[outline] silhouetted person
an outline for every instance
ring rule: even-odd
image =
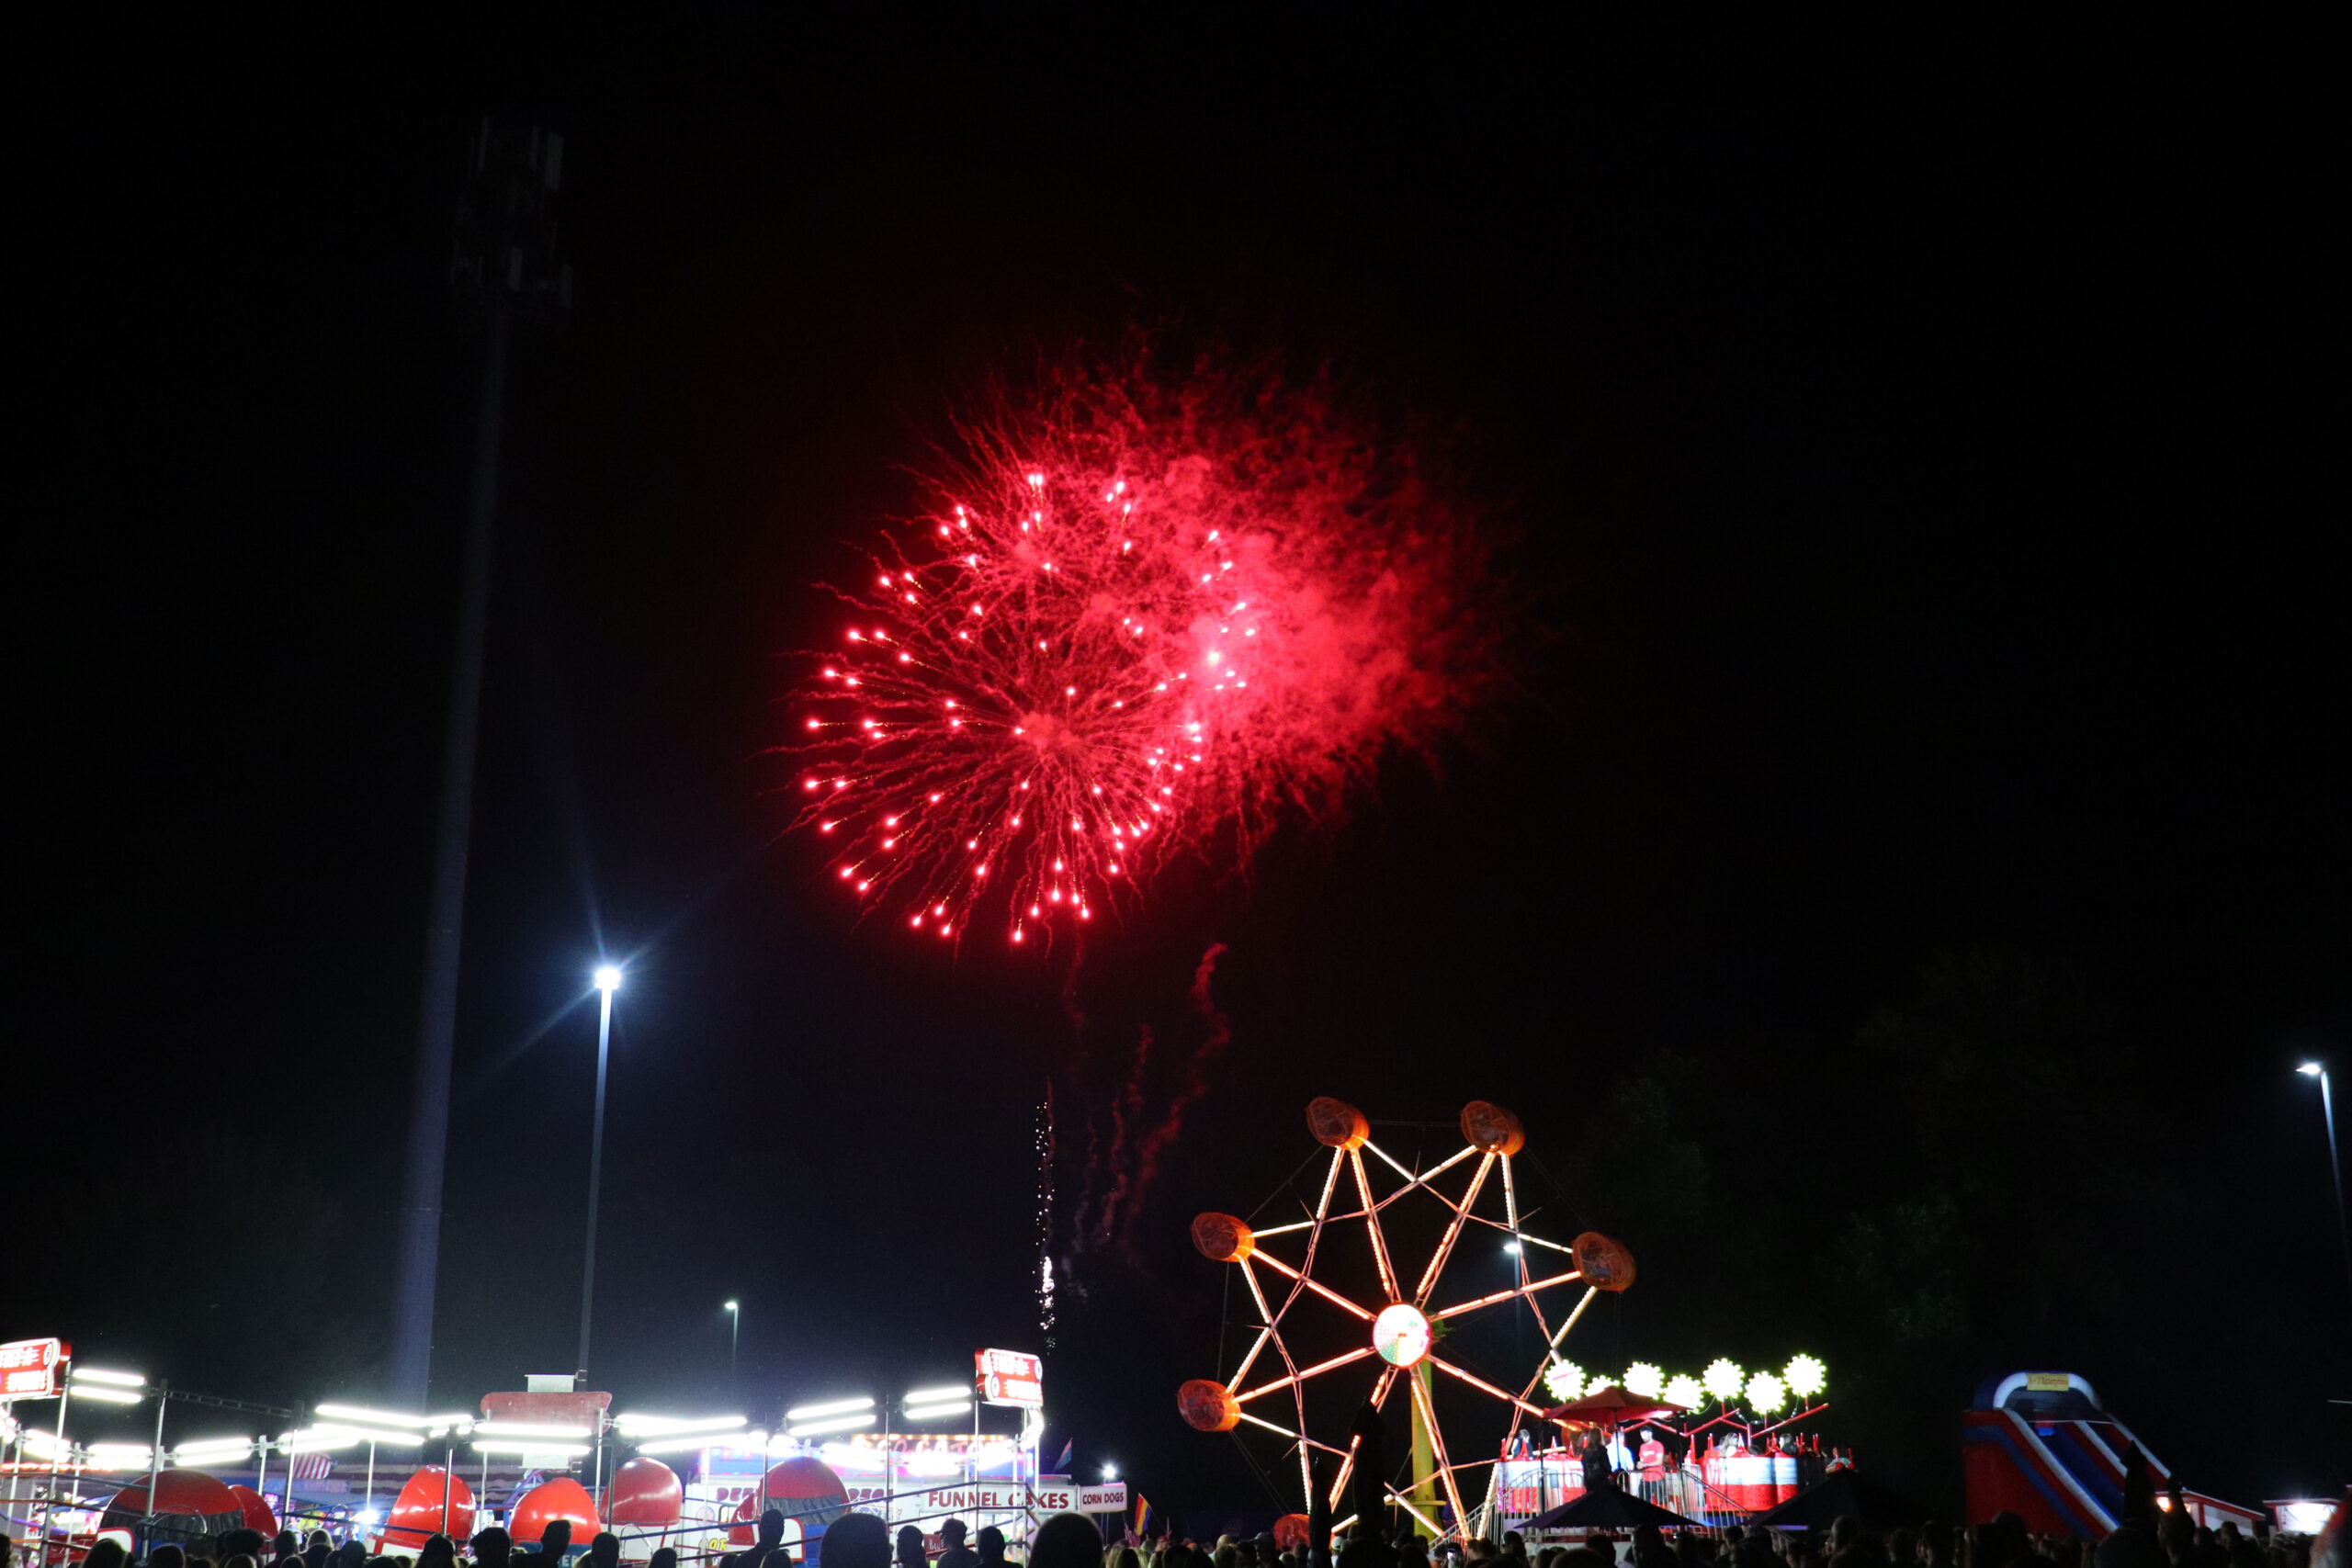
[[[900,1528],[897,1533],[894,1558],[896,1568],[930,1568],[930,1562],[924,1544],[922,1532],[919,1527],[910,1524]]]
[[[827,1526],[819,1552],[826,1568],[889,1568],[892,1544],[887,1525],[876,1515],[854,1511],[843,1514]]]
[[[976,1568],[978,1558],[966,1544],[967,1528],[962,1519],[950,1517],[940,1529],[944,1546],[934,1568]]]
[[[969,1529],[961,1518],[951,1518],[942,1526],[938,1526],[938,1538],[943,1543],[938,1551],[938,1560],[931,1568],[972,1568],[981,1560],[964,1541]]]
[[[177,1544],[166,1543],[153,1547],[145,1560],[147,1568],[186,1568],[186,1553]]]
[[[678,1568],[678,1551],[674,1547],[664,1546],[655,1550],[649,1562],[648,1568]]]
[[[2165,1558],[2158,1538],[2158,1517],[2154,1483],[2143,1455],[2135,1444],[2128,1448],[2117,1528],[2098,1544],[2094,1559],[2098,1568],[2165,1568]],[[1995,1526],[2008,1539],[2007,1521],[2017,1519],[2015,1534],[2023,1535],[2023,1521],[2015,1515],[2005,1512],[1996,1517]],[[2012,1559],[2024,1555],[2029,1547],[2012,1551]]]
[[[1028,1568],[1099,1568],[1103,1551],[1101,1535],[1091,1519],[1080,1514],[1060,1513],[1047,1519],[1033,1537],[1027,1560]]]
[[[594,1568],[617,1568],[621,1545],[619,1538],[611,1531],[601,1531],[592,1540],[587,1556]]]
[[[1001,1530],[995,1526],[986,1526],[979,1530],[975,1539],[978,1560],[982,1568],[1002,1568],[1005,1562],[1005,1542]]]
[[[259,1561],[265,1551],[266,1542],[259,1532],[248,1527],[241,1527],[223,1533],[219,1539],[219,1552],[224,1562],[241,1555]]]
[[[227,1557],[221,1568],[259,1568],[256,1560],[251,1553],[237,1553]]]
[[[734,1555],[731,1561],[735,1568],[756,1568],[769,1556],[783,1553],[784,1516],[780,1508],[769,1507],[763,1511],[756,1528],[757,1540],[753,1545]],[[779,1556],[779,1563],[789,1558]]]
[[[313,1529],[307,1539],[300,1554],[309,1568],[323,1568],[334,1548],[325,1529]]]
[[[128,1551],[119,1541],[109,1539],[100,1539],[88,1551],[84,1561],[85,1568],[128,1568]]]
[[[559,1560],[571,1548],[572,1524],[569,1519],[558,1518],[551,1521],[545,1527],[540,1545],[541,1556],[550,1562]],[[426,1568],[421,1562],[417,1568]]]
[[[1594,1493],[1609,1485],[1610,1470],[1607,1450],[1599,1431],[1595,1429],[1588,1432],[1578,1453],[1582,1486],[1587,1493]]]
[[[291,1529],[280,1529],[274,1540],[273,1561],[284,1562],[300,1555],[299,1539]]]
[[[512,1551],[511,1537],[504,1529],[493,1526],[476,1533],[469,1543],[478,1568],[507,1568]]]

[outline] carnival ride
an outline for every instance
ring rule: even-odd
[[[1962,1457],[1968,1521],[1984,1522],[2005,1511],[2017,1513],[2036,1532],[2098,1540],[2112,1530],[2126,1514],[2126,1478],[2134,1454],[2144,1463],[2151,1486],[2165,1495],[2162,1506],[2178,1506],[2198,1524],[2216,1527],[2229,1521],[2250,1532],[2264,1517],[2260,1510],[2187,1490],[2130,1427],[2102,1404],[2086,1378],[2068,1371],[2019,1371],[1985,1382],[1962,1420]]]
[[[1425,1168],[1409,1168],[1371,1139],[1370,1122],[1355,1107],[1327,1096],[1306,1107],[1308,1131],[1329,1152],[1317,1198],[1302,1219],[1257,1229],[1230,1213],[1201,1213],[1191,1225],[1193,1244],[1206,1258],[1236,1266],[1256,1311],[1257,1333],[1229,1377],[1189,1380],[1179,1391],[1179,1413],[1197,1430],[1235,1432],[1245,1424],[1283,1438],[1297,1463],[1299,1494],[1315,1513],[1317,1452],[1338,1461],[1325,1500],[1334,1510],[1348,1487],[1363,1439],[1355,1435],[1329,1442],[1314,1435],[1317,1415],[1327,1421],[1347,1408],[1326,1396],[1310,1411],[1310,1383],[1376,1359],[1365,1403],[1382,1412],[1401,1382],[1408,1391],[1417,1450],[1426,1442],[1429,1461],[1416,1464],[1416,1498],[1378,1478],[1382,1494],[1438,1538],[1480,1533],[1494,1503],[1498,1458],[1453,1459],[1430,1372],[1506,1411],[1508,1430],[1495,1453],[1510,1452],[1526,1419],[1546,1415],[1533,1400],[1559,1346],[1601,1292],[1623,1292],[1635,1279],[1634,1259],[1622,1244],[1590,1230],[1564,1244],[1527,1231],[1512,1161],[1526,1141],[1519,1118],[1497,1104],[1472,1100],[1457,1123],[1465,1145]],[[1517,1393],[1479,1373],[1443,1343],[1458,1321],[1504,1303],[1524,1308],[1541,1343],[1534,1366]],[[1450,1300],[1444,1288],[1464,1236],[1483,1231],[1500,1236],[1514,1280],[1502,1289],[1475,1289]],[[1417,1224],[1437,1231],[1418,1273],[1408,1274],[1397,1244]],[[1304,1232],[1304,1248],[1294,1264],[1266,1247],[1268,1238]],[[1295,1424],[1288,1427],[1245,1408],[1281,1395]],[[1583,1292],[1568,1311],[1546,1313],[1545,1292],[1581,1284]],[[1487,1476],[1476,1510],[1466,1507],[1461,1477],[1484,1468]],[[1361,1229],[1361,1250],[1326,1234]],[[1442,1496],[1453,1523],[1433,1517],[1432,1492]],[[1450,1172],[1462,1183],[1455,1196],[1440,1187]],[[1537,1255],[1557,1259],[1556,1271],[1539,1271]]]

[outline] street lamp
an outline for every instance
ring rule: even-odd
[[[724,1308],[730,1315],[730,1382],[737,1377],[738,1357],[740,1347],[740,1303],[735,1300],[729,1300],[724,1304]]]
[[[2352,1220],[2346,1217],[2346,1199],[2332,1106],[2332,1092],[2330,1077],[2324,1063],[2312,1060],[2301,1063],[2297,1069],[2300,1075],[2317,1078],[2320,1086],[2339,1223],[2339,1231],[2346,1261],[2347,1285],[2352,1285]]]
[[[577,1368],[584,1378],[588,1365],[601,1171],[601,1145],[606,1089],[608,1049],[614,995],[623,980],[620,967],[609,964],[596,967],[593,981],[600,995],[600,1016],[584,1261]]]

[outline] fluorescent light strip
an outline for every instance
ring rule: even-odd
[[[507,1440],[486,1440],[475,1439],[470,1446],[476,1451],[485,1453],[504,1453],[568,1458],[582,1457],[591,1451],[590,1445],[537,1442],[516,1439]]]
[[[870,1411],[862,1416],[845,1416],[797,1424],[790,1428],[786,1435],[794,1438],[871,1428],[876,1423],[877,1417]]]
[[[747,1417],[741,1416],[728,1417],[682,1418],[631,1415],[626,1415],[616,1418],[615,1427],[625,1436],[665,1437],[697,1432],[726,1430],[744,1427]]]
[[[947,1416],[968,1413],[972,1407],[972,1401],[967,1398],[950,1403],[924,1405],[909,1405],[902,1414],[910,1420],[929,1420]]]
[[[133,1388],[143,1388],[147,1380],[141,1375],[100,1369],[74,1366],[70,1374],[72,1381],[112,1384]]]
[[[956,1384],[909,1392],[902,1402],[909,1406],[958,1399],[968,1400],[973,1391],[969,1385]]]
[[[490,1420],[476,1423],[473,1429],[478,1433],[495,1438],[582,1438],[592,1435],[589,1427],[567,1424]]]
[[[69,1383],[69,1392],[76,1398],[116,1404],[130,1404],[141,1402],[145,1396],[141,1393],[127,1389],[103,1385],[85,1384],[78,1382]]]
[[[407,1447],[421,1446],[424,1439],[421,1433],[363,1426],[354,1423],[334,1422],[319,1424],[319,1431],[345,1434],[380,1446]]]
[[[379,1411],[366,1407],[336,1404],[321,1404],[312,1408],[317,1416],[346,1418],[378,1425],[420,1428],[435,1424],[433,1420],[425,1416]]]
[[[329,1452],[357,1446],[364,1438],[352,1434],[346,1429],[334,1429],[322,1427],[284,1434],[278,1440],[279,1450],[286,1453],[303,1452]]]
[[[146,1445],[113,1443],[96,1443],[87,1448],[90,1461],[95,1468],[115,1470],[145,1467],[151,1462],[152,1451]]]
[[[792,1408],[784,1413],[788,1423],[872,1409],[876,1402],[870,1396],[842,1399]]]
[[[647,1455],[662,1453],[701,1450],[732,1446],[729,1442],[729,1434],[718,1437],[707,1435],[639,1441],[631,1444],[639,1453]]]

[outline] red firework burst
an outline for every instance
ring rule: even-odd
[[[1235,382],[1156,394],[1148,382],[1072,378],[1024,415],[1004,405],[990,423],[961,430],[966,454],[924,479],[933,504],[875,555],[866,585],[842,598],[839,644],[805,685],[793,752],[803,760],[801,822],[834,841],[834,875],[851,892],[915,930],[952,939],[987,919],[1020,944],[1061,918],[1082,922],[1135,892],[1175,848],[1226,843],[1244,858],[1283,802],[1317,811],[1389,744],[1423,744],[1454,716],[1487,638],[1453,624],[1465,535],[1430,506],[1407,467],[1330,416],[1328,398],[1255,382],[1235,412]]]

